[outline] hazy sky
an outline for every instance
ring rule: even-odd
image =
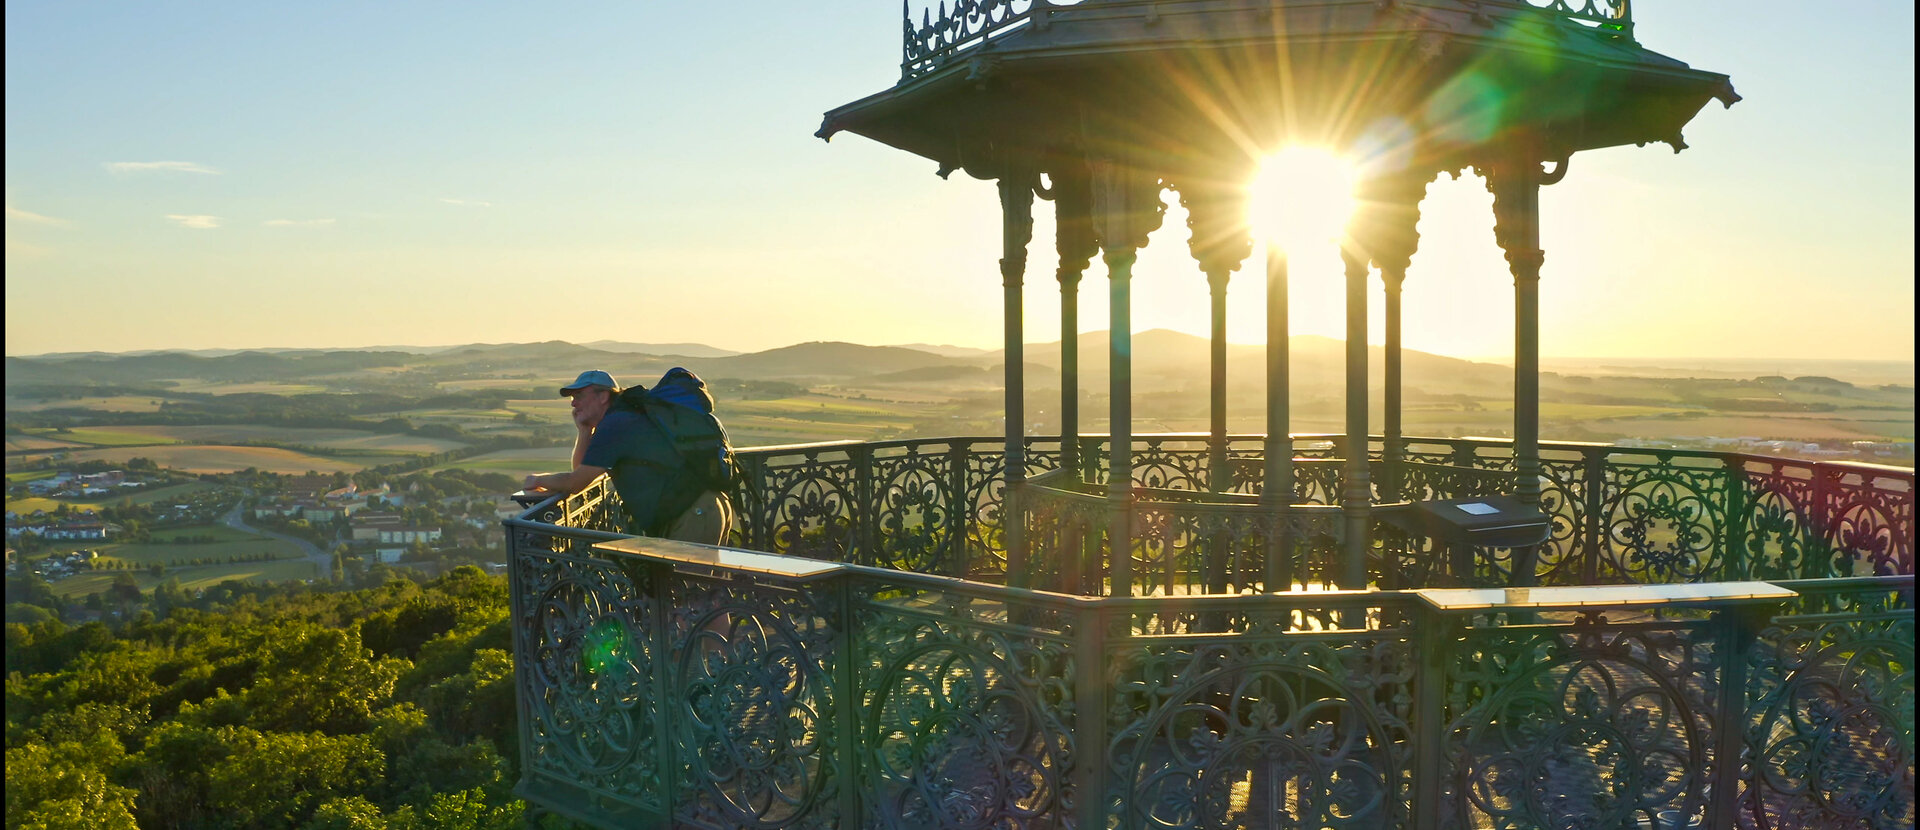
[[[811,137],[824,110],[888,87],[899,77],[899,5],[885,0],[567,4],[429,3],[6,3],[6,353],[167,348],[302,347],[613,339],[759,349],[812,339],[999,345],[998,208],[991,183],[935,177],[935,164],[848,134],[828,144]],[[1692,149],[1621,148],[1578,155],[1565,182],[1543,192],[1543,352],[1548,355],[1911,358],[1914,333],[1914,6],[1904,0],[1831,3],[1648,0],[1634,5],[1640,42],[1698,67],[1730,74],[1745,101],[1726,111],[1711,102],[1685,134]],[[1489,197],[1472,177],[1432,186],[1405,300],[1408,348],[1500,359],[1512,350],[1511,283],[1490,232]],[[1186,255],[1184,213],[1173,209],[1136,269],[1134,327],[1206,332],[1206,284]],[[1295,259],[1294,332],[1341,335],[1339,268],[1331,250]],[[1049,209],[1043,202],[1026,296],[1029,340],[1058,339]],[[1231,340],[1261,342],[1261,280],[1246,274],[1231,286]],[[1083,286],[1082,329],[1106,328],[1105,290],[1097,269]]]

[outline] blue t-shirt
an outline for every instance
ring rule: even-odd
[[[598,425],[582,459],[582,464],[606,469],[630,519],[627,532],[657,536],[675,516],[660,516],[662,503],[678,502],[691,479],[682,460],[673,450],[670,438],[644,415],[629,409],[613,409],[606,413]]]

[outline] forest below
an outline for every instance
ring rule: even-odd
[[[224,584],[197,597],[163,588],[119,599],[123,622],[68,625],[51,616],[6,626],[6,826],[10,828],[301,828],[305,830],[492,830],[524,826],[525,805],[509,793],[518,776],[510,629],[505,580],[467,566],[425,583],[382,571],[372,587]],[[9,580],[9,606],[34,601]],[[540,826],[567,826],[548,816]]]

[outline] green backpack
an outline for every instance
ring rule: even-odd
[[[636,386],[623,391],[616,400],[615,406],[635,411],[656,426],[671,442],[673,452],[682,462],[685,480],[670,484],[663,495],[658,514],[661,522],[670,522],[689,508],[702,492],[713,491],[726,495],[731,493],[738,483],[739,473],[726,431],[714,413],[714,400],[703,381],[689,370],[676,367],[671,369],[651,388]]]

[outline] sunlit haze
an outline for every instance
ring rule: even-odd
[[[1353,171],[1351,163],[1323,147],[1289,146],[1267,158],[1251,183],[1250,218],[1257,241],[1275,243],[1294,254],[1335,245],[1353,209]]]
[[[814,139],[822,111],[887,88],[900,77],[900,5],[885,2],[520,4],[8,3],[6,7],[6,353],[541,341],[695,342],[748,351],[812,340],[1000,345],[999,211],[994,186],[854,135]],[[1914,4],[1650,1],[1634,5],[1635,34],[1646,47],[1730,77],[1745,100],[1726,111],[1713,102],[1689,125],[1683,154],[1658,145],[1580,153],[1563,182],[1542,191],[1541,351],[1546,355],[1909,359],[1913,348]],[[1503,361],[1513,348],[1511,279],[1492,236],[1489,194],[1472,174],[1431,185],[1405,290],[1406,347]],[[1207,333],[1207,283],[1187,253],[1185,212],[1173,204],[1134,271],[1134,325]],[[1341,269],[1332,243],[1292,253],[1292,331],[1341,337]],[[1050,204],[1040,204],[1025,294],[1028,340],[1059,339]],[[1260,343],[1264,300],[1257,253],[1229,284],[1229,339]],[[1105,290],[1081,291],[1082,328],[1105,327]]]

